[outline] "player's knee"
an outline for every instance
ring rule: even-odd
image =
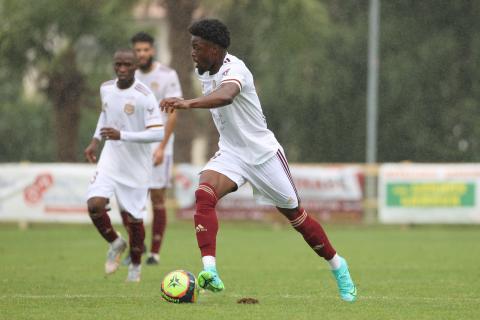
[[[286,218],[290,220],[294,219],[296,215],[297,215],[299,211],[299,207],[293,208],[285,208],[277,207],[278,211],[283,214]]]
[[[159,207],[164,207],[165,199],[163,190],[151,190],[150,196],[152,203],[153,206],[158,208]]]
[[[215,206],[217,202],[217,198],[215,189],[210,185],[208,184],[200,184],[196,191],[195,192],[196,203],[197,207],[199,206],[206,207],[215,207]]]
[[[106,202],[102,199],[92,198],[87,201],[88,212],[91,217],[96,217],[100,215],[104,214],[105,210]]]

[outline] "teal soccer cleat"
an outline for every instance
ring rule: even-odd
[[[354,284],[349,272],[347,263],[344,258],[340,257],[341,261],[341,266],[337,270],[331,270],[336,280],[340,295],[341,299],[348,302],[352,302],[356,300],[357,296],[357,290],[355,284]]]
[[[222,280],[220,279],[216,270],[217,269],[211,268],[213,269],[208,269],[200,272],[198,276],[198,283],[201,288],[214,292],[218,292],[222,291],[226,288],[225,287]]]

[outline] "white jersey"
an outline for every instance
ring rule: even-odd
[[[95,136],[99,139],[99,128],[104,127],[111,127],[121,131],[143,131],[150,127],[163,126],[158,104],[152,92],[143,84],[137,80],[127,89],[118,88],[115,80],[103,83],[100,89],[102,111]],[[101,153],[97,168],[98,172],[104,173],[114,180],[126,186],[137,188],[144,188],[150,184],[152,165],[152,155],[150,143],[138,143],[115,140],[107,140]]]
[[[136,79],[140,81],[149,87],[159,102],[163,99],[171,97],[182,97],[182,91],[176,71],[157,62],[154,62],[153,68],[150,72],[144,73],[138,68],[135,74]],[[173,154],[173,146],[174,136],[173,132],[165,148],[165,154],[169,155]],[[164,112],[160,112],[164,123],[166,123],[168,118],[168,114]],[[154,143],[154,149],[160,143]]]
[[[198,70],[196,70],[198,77],[202,83],[202,94],[207,95],[224,83],[234,83],[240,88],[240,92],[234,99],[232,104],[217,108],[210,109],[216,126],[220,135],[219,142],[219,152],[223,151],[233,153],[247,163],[256,165],[263,163],[272,157],[279,150],[280,146],[274,135],[267,127],[267,125],[254,84],[253,76],[242,60],[232,55],[228,54],[224,57],[224,62],[217,74],[211,75],[207,72],[202,75],[198,75]]]

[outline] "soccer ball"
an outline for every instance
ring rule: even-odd
[[[161,294],[164,299],[169,302],[176,303],[195,303],[198,295],[198,286],[196,277],[190,272],[183,270],[176,270],[167,274],[164,278],[161,284]]]

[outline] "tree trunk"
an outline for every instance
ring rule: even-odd
[[[76,66],[76,57],[73,48],[69,48],[58,58],[52,71],[48,75],[49,84],[46,90],[48,97],[53,104],[55,124],[55,133],[57,149],[57,161],[66,162],[73,162],[77,161],[77,147],[78,133],[80,118],[80,102],[82,93],[84,89],[85,80],[83,76]]]
[[[177,71],[182,88],[184,96],[187,99],[195,96],[192,80],[193,65],[191,57],[190,36],[188,28],[192,21],[193,13],[198,7],[198,0],[165,0],[168,11],[168,20],[170,28],[169,35],[169,43],[172,53],[172,57],[170,66]],[[196,135],[197,130],[195,113],[190,111],[177,111],[177,127],[175,141],[175,157],[177,162],[191,162],[191,158],[192,142]]]

